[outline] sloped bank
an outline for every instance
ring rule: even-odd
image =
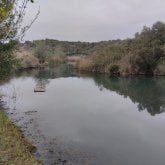
[[[4,112],[0,109],[0,150],[0,164],[9,165],[41,165],[41,163],[36,160],[35,159],[32,154],[32,153],[35,149],[35,147],[30,144],[25,138],[21,132],[8,118]]]

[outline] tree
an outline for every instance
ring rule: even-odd
[[[17,39],[21,39],[24,35],[26,31],[30,28],[32,24],[38,16],[39,12],[38,10],[38,12],[30,24],[24,27],[23,28],[21,24],[25,15],[26,8],[27,4],[29,1],[33,2],[33,0],[1,0],[0,3],[0,42],[3,43],[8,42],[6,41]]]
[[[164,51],[159,47],[151,47],[153,48],[148,47],[145,47],[141,48],[138,52],[138,57],[136,59],[136,63],[138,67],[140,72],[147,74],[153,74],[154,70],[156,67],[160,58],[165,56]]]
[[[36,49],[35,47],[34,55],[38,58],[40,63],[45,63],[47,56],[48,51],[46,47],[44,42],[40,42],[36,44]]]
[[[39,13],[39,11],[30,24],[24,27],[21,26],[21,24],[25,15],[25,11],[28,1],[33,2],[33,0],[0,0],[0,77],[2,80],[2,77],[10,73],[11,69],[13,65],[14,59],[12,55],[12,52],[13,48],[16,44],[17,43],[12,40],[18,40],[22,38],[27,30],[31,27],[32,23],[34,22],[37,17]]]
[[[153,35],[154,35],[153,40],[158,40],[160,44],[164,44],[165,42],[165,24],[162,22],[159,21],[155,23],[152,27],[152,31]]]
[[[15,60],[12,55],[12,53],[13,47],[18,43],[15,41],[11,41],[7,43],[0,43],[0,79],[2,79],[9,74],[12,68],[13,64],[15,61]]]

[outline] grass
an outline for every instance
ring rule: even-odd
[[[29,143],[28,143],[21,132],[8,118],[4,112],[0,110],[0,165],[42,165],[33,157],[32,153],[34,150],[36,148]]]

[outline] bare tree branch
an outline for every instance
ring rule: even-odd
[[[23,19],[25,16],[26,12],[26,8],[29,1],[33,2],[33,0],[0,0],[0,42],[4,43],[12,39],[12,40],[15,39],[19,40],[22,39],[25,34],[25,33],[31,26],[37,18],[40,12],[40,10],[38,10],[36,14],[32,20],[27,26],[23,27],[22,26]]]

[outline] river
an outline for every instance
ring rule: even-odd
[[[72,165],[165,165],[165,77],[142,77],[144,76],[122,78],[124,77],[110,77],[103,75],[82,74],[72,70],[67,66],[61,66],[54,69],[34,70],[23,71],[17,73],[6,82],[0,85],[0,92],[4,95],[3,99],[7,113],[11,119],[23,132],[29,141],[37,147],[36,158],[42,160],[45,165],[61,164]],[[35,93],[34,88],[39,84],[46,85],[46,92],[40,93]]]

